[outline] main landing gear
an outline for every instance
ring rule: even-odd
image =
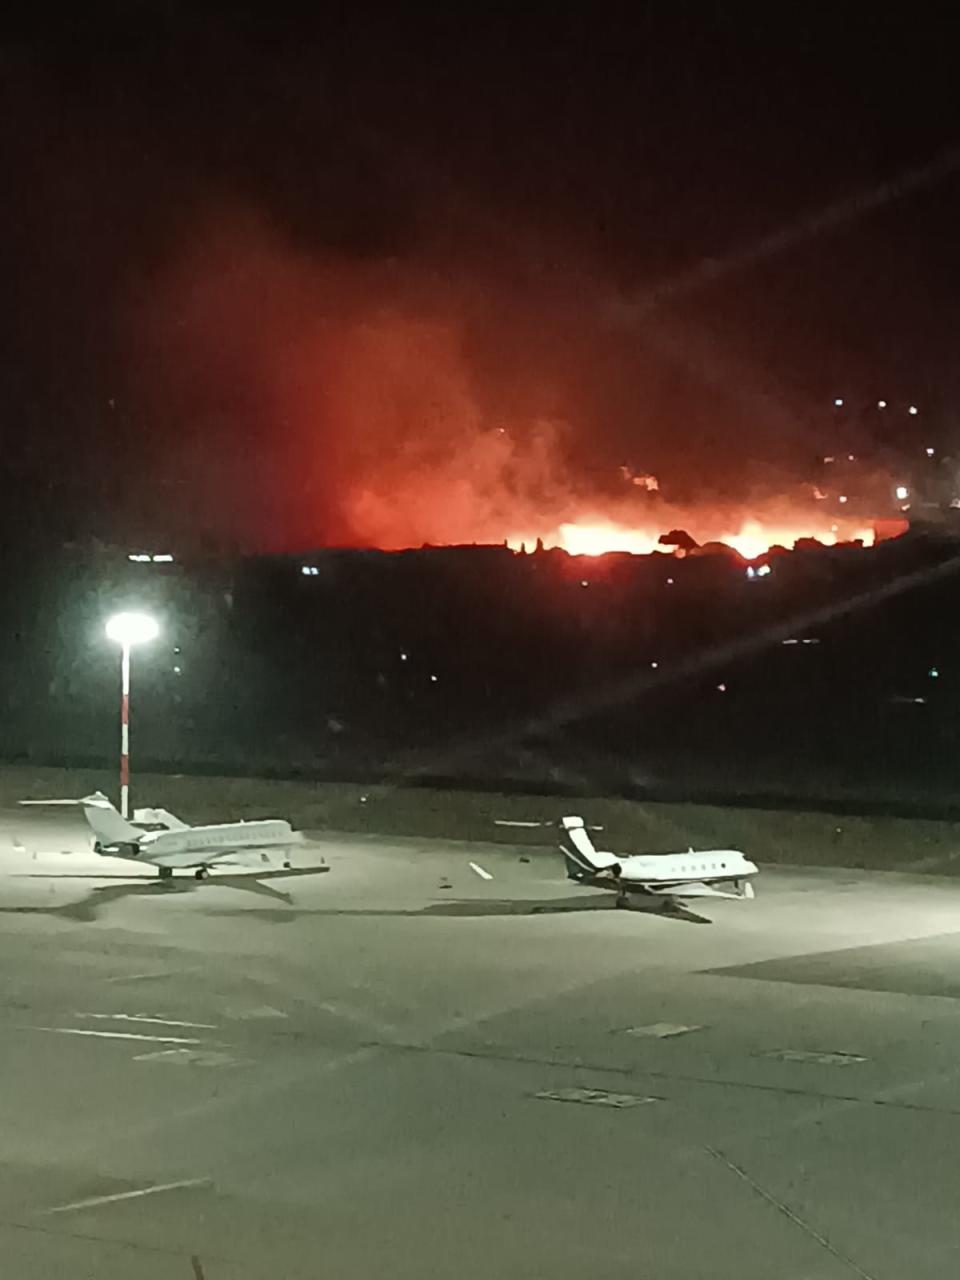
[[[199,882],[209,878],[209,869],[205,866],[199,866],[194,873],[195,877]]]
[[[617,892],[615,903],[616,908],[629,908],[629,897],[628,892],[618,875],[615,880]]]

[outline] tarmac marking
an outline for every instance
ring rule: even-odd
[[[215,1050],[200,1050],[185,1048],[175,1048],[134,1055],[134,1061],[143,1062],[157,1062],[163,1065],[179,1065],[205,1067],[235,1067],[250,1063],[250,1059],[241,1059],[227,1053]]]
[[[671,1038],[703,1029],[702,1025],[686,1025],[661,1022],[626,1029],[625,1034],[636,1037]]]
[[[235,1020],[272,1019],[289,1017],[284,1011],[268,1005],[246,1008],[228,1007],[225,1012],[228,1017]]]
[[[808,1062],[823,1065],[832,1065],[843,1066],[866,1062],[866,1057],[850,1053],[836,1051],[832,1052],[814,1051],[795,1049],[780,1049],[763,1054],[762,1056],[792,1062]]]
[[[109,977],[105,980],[111,983],[124,982],[128,982],[159,978],[169,976],[166,972],[158,972],[152,971],[130,974],[122,974]]]
[[[46,1027],[41,1026],[29,1028],[38,1031],[75,1036],[134,1041],[141,1041],[171,1044],[195,1045],[203,1043],[200,1039],[182,1037],[149,1035],[140,1033],[105,1031],[72,1028]]]
[[[169,1019],[142,1014],[77,1012],[74,1017],[114,1021],[125,1021],[184,1028],[205,1029],[217,1029],[215,1024],[210,1024],[195,1022]]]
[[[537,1091],[533,1096],[538,1099],[624,1109],[661,1101],[658,1097],[609,1092],[604,1090],[585,1088],[567,1088],[555,1090]]]
[[[125,1192],[89,1198],[43,1210],[44,1215],[77,1211],[144,1197],[164,1192],[212,1185],[212,1178],[203,1177],[164,1184],[158,1184]]]
[[[489,881],[493,879],[492,874],[487,871],[476,863],[471,861],[468,865],[480,878]]]

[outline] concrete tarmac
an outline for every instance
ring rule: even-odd
[[[960,1266],[955,1171],[960,1163],[960,882],[927,876],[777,868],[760,873],[755,902],[699,902],[677,916],[614,908],[612,895],[573,886],[549,851],[316,833],[291,872],[258,863],[161,885],[147,869],[96,857],[73,814],[0,811],[0,1258],[18,1280],[69,1274],[72,1280],[314,1280],[318,1277],[512,1277],[751,1280],[941,1280]]]

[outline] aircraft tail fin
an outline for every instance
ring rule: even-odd
[[[569,878],[579,880],[591,877],[602,871],[611,870],[619,865],[617,858],[609,852],[599,851],[595,848],[582,818],[578,816],[564,816],[560,823],[562,834],[560,846]]]
[[[82,808],[88,824],[99,842],[106,844],[113,844],[138,839],[142,833],[128,821],[122,817],[108,798],[102,792],[96,792],[80,799],[79,803]]]

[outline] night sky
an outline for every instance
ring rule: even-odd
[[[902,431],[951,433],[960,403],[955,347],[960,318],[960,100],[955,83],[958,26],[928,21],[916,6],[895,19],[838,15],[829,7],[691,7],[489,8],[473,18],[398,8],[387,18],[329,5],[307,20],[238,4],[222,19],[176,3],[124,3],[65,19],[36,13],[7,29],[2,46],[2,315],[0,517],[7,544],[84,538],[259,549],[505,536],[516,512],[567,511],[577,495],[616,503],[622,468],[654,473],[678,502],[775,492],[832,438],[832,399],[921,404],[923,424],[899,415]]]

